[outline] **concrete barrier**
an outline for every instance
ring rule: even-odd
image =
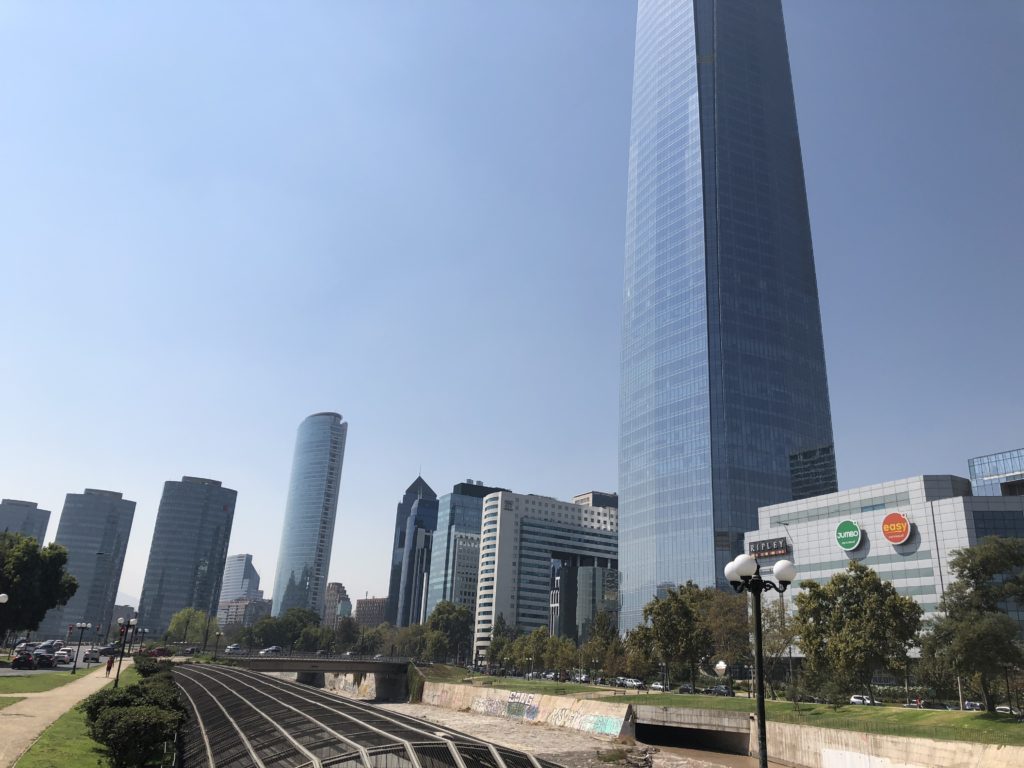
[[[889,736],[768,721],[767,726],[768,753],[771,760],[795,768],[1019,768],[1024,765],[1024,747]],[[757,755],[757,722],[750,722],[750,755]]]
[[[641,724],[680,728],[721,731],[748,734],[751,729],[751,717],[748,713],[723,710],[676,707],[662,707],[643,705],[637,705],[635,708],[637,724]]]
[[[632,705],[589,701],[567,696],[556,696],[454,684],[425,682],[423,690],[422,703],[454,710],[469,710],[484,714],[529,722],[535,722],[579,731],[610,738],[634,738],[635,719]]]

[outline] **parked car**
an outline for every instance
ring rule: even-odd
[[[33,642],[22,641],[22,642],[17,644],[14,650],[16,654],[17,653],[27,652],[30,653],[36,648],[38,644]]]
[[[46,653],[41,654],[34,654],[37,669],[45,669],[43,668],[51,669],[55,667],[56,663],[52,654]]]
[[[996,706],[994,712],[1002,714],[1007,714],[1016,716],[1020,716],[1020,711],[1015,708],[1005,705]]]
[[[714,685],[710,690],[711,695],[721,696],[734,697],[735,693],[729,685]]]
[[[82,662],[99,662],[101,654],[99,648],[88,648],[83,654]]]
[[[650,684],[649,688],[653,691],[663,691],[667,690],[666,686],[660,681],[655,681]]]
[[[848,702],[852,705],[882,705],[877,700],[873,700],[870,696],[862,695],[853,695]]]
[[[692,694],[695,692],[692,683],[684,683],[677,689],[678,693]]]
[[[971,701],[968,700],[964,702],[964,711],[985,711],[986,708],[983,702]]]
[[[64,648],[57,651],[54,655],[55,662],[59,664],[67,664],[72,663],[74,655],[72,650]]]
[[[32,653],[21,652],[17,654],[11,662],[11,669],[33,670],[37,668],[37,663],[35,658]]]
[[[263,649],[259,651],[259,655],[263,656],[276,655],[280,655],[284,653],[284,650],[281,646],[273,645]]]

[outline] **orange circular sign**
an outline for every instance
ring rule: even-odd
[[[910,523],[904,515],[895,512],[887,515],[882,522],[882,532],[884,537],[890,542],[894,544],[901,544],[906,542],[910,535]]]

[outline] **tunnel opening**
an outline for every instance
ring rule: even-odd
[[[739,755],[749,755],[749,733],[656,725],[636,723],[635,737],[638,742],[655,746],[676,747],[688,749]]]

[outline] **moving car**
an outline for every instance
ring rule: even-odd
[[[877,700],[873,700],[870,696],[864,695],[853,695],[848,702],[852,705],[882,705]]]
[[[227,655],[240,655],[244,654],[244,650],[238,643],[234,643],[227,646],[223,652]]]
[[[282,646],[273,645],[259,651],[259,655],[263,656],[276,655],[280,655],[284,652]]]
[[[730,686],[722,685],[714,685],[710,690],[711,695],[721,696],[734,697],[735,693]]]
[[[649,688],[653,691],[666,691],[666,686],[662,682],[657,681],[650,684]]]
[[[1020,716],[1020,711],[1015,708],[1005,705],[996,706],[994,712],[1002,714],[1008,714],[1016,716]]]
[[[82,662],[100,662],[100,650],[97,648],[88,648],[83,654]]]
[[[99,651],[100,655],[107,656],[116,655],[117,651],[117,646],[113,644],[109,644],[100,648]]]

